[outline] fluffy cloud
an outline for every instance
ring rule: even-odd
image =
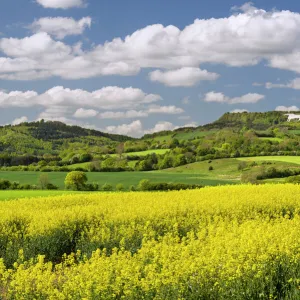
[[[137,137],[142,135],[143,133],[143,126],[140,120],[136,120],[129,124],[124,124],[116,126],[109,126],[104,129],[104,131],[111,133],[120,134],[124,135],[135,136]]]
[[[165,121],[160,121],[162,122],[158,122],[152,129],[144,131],[146,132],[144,133],[153,133],[157,132],[164,131],[174,130],[175,128],[175,127],[172,123]]]
[[[152,106],[146,111],[150,114],[180,114],[184,112],[184,110],[175,106],[162,106],[154,105],[156,106]]]
[[[31,61],[32,65],[32,68],[39,69],[38,63],[49,62],[55,62],[56,60],[61,61],[63,58],[68,59],[72,51],[71,47],[64,44],[64,43],[52,40],[48,34],[44,32],[40,32],[33,35],[29,37],[23,39],[11,38],[6,38],[0,39],[0,50],[4,52],[8,56],[17,58],[21,58],[29,64]],[[40,68],[44,68],[47,66],[40,66]]]
[[[91,109],[78,108],[80,109],[77,109],[73,116],[76,118],[89,118],[94,117],[99,113],[95,110]]]
[[[21,92],[17,91],[8,93],[4,92],[0,92],[0,107],[9,107],[13,106],[24,107],[29,107],[38,105],[45,107],[69,107],[69,106],[81,108],[83,103],[86,107],[91,107],[105,109],[128,109],[140,106],[144,104],[149,104],[161,100],[160,95],[150,94],[145,94],[142,90],[130,87],[128,88],[122,88],[114,86],[105,87],[99,90],[91,92],[79,89],[73,90],[59,86],[51,88],[44,93],[39,95],[33,91]]]
[[[149,129],[144,131],[145,134],[153,133],[163,131],[171,131],[180,128],[182,128],[187,127],[185,128],[192,127],[196,127],[197,125],[196,123],[192,123],[186,124],[182,126],[176,126],[173,124],[169,122],[165,121],[160,121],[162,122],[158,122],[152,129]]]
[[[62,9],[66,9],[74,7],[83,7],[86,5],[84,0],[36,0],[36,2],[46,8],[51,8],[58,9],[58,8]]]
[[[22,91],[14,91],[10,92],[0,91],[0,107],[28,107],[32,106],[32,99],[33,99],[38,95],[36,92],[32,91],[20,92]]]
[[[71,114],[73,109],[67,106],[60,106],[54,105],[45,109],[43,112],[39,114],[38,119],[53,120],[61,121],[66,123],[70,124],[70,121],[67,120],[69,120],[66,116],[72,115]]]
[[[291,107],[283,106],[277,106],[275,110],[278,111],[291,112],[296,111],[300,111],[300,109],[296,106],[289,106]]]
[[[210,92],[205,95],[203,100],[206,102],[211,102],[224,103],[233,104],[244,103],[242,104],[256,103],[261,100],[265,98],[265,96],[260,94],[253,93],[249,93],[245,95],[238,97],[231,98],[227,96],[222,93],[220,93],[212,91],[213,92]]]
[[[182,126],[176,126],[170,122],[165,121],[161,121],[155,124],[153,128],[148,129],[144,129],[142,122],[140,120],[136,120],[132,122],[132,123],[119,125],[117,126],[108,126],[101,130],[111,133],[122,134],[136,137],[140,137],[145,134],[149,134],[161,131],[167,131],[176,129],[180,127],[194,127],[198,125],[196,123],[192,123],[186,124]]]
[[[32,31],[36,33],[41,32],[45,32],[59,39],[62,39],[70,35],[79,35],[83,33],[85,29],[91,27],[92,19],[88,17],[83,18],[77,21],[73,18],[55,17],[53,18],[48,17],[42,18],[33,22],[29,27]]]
[[[244,109],[235,109],[230,112],[232,113],[239,113],[250,112],[248,110]]]
[[[278,88],[289,88],[293,89],[300,90],[300,78],[296,78],[285,84],[282,84],[267,82],[266,85],[265,85],[267,89]]]
[[[99,114],[98,117],[102,119],[128,119],[133,118],[148,117],[150,113],[151,114],[179,114],[184,112],[184,110],[175,106],[165,106],[153,105],[151,106],[145,110],[137,111],[136,110],[120,111],[115,112],[111,111],[104,112]]]
[[[196,85],[199,81],[210,80],[215,80],[220,76],[215,73],[211,73],[206,70],[202,70],[198,68],[189,67],[185,67],[179,69],[168,71],[163,72],[159,70],[154,71],[148,74],[151,81],[156,81],[162,83],[167,86],[176,87],[190,87]]]
[[[160,24],[151,25],[136,31],[122,39],[116,38],[103,44],[93,46],[91,49],[83,51],[78,45],[72,47],[61,42],[55,41],[46,32],[40,32],[32,36],[21,39],[13,38],[0,38],[0,49],[6,56],[0,58],[1,67],[0,74],[3,78],[14,80],[26,77],[24,72],[32,72],[31,75],[41,79],[46,76],[56,76],[67,79],[75,79],[109,75],[116,75],[128,76],[137,74],[143,68],[167,69],[163,71],[155,71],[150,76],[162,82],[167,85],[176,86],[180,85],[189,86],[208,76],[217,77],[211,73],[199,70],[199,65],[204,63],[223,64],[231,66],[242,66],[255,65],[264,60],[271,67],[294,71],[300,73],[300,13],[288,11],[265,11],[248,4],[240,8],[238,13],[234,12],[231,16],[223,18],[197,19],[182,30],[172,25],[166,27]],[[36,0],[46,7],[66,8],[83,5],[83,0]]]
[[[28,118],[25,116],[18,118],[12,121],[12,125],[17,125],[28,121]]]

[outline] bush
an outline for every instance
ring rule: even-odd
[[[162,191],[181,190],[194,189],[201,188],[204,186],[195,184],[173,183],[163,183],[165,182],[159,183],[151,183],[149,180],[145,179],[143,180],[141,180],[138,186],[138,189],[142,191]]]
[[[113,191],[113,186],[110,184],[106,183],[102,186],[101,190],[104,191]]]
[[[148,191],[150,186],[150,181],[148,179],[144,179],[140,181],[138,185],[138,190],[143,191]]]
[[[257,177],[260,176],[261,173],[259,172],[252,172],[250,173],[243,173],[241,177],[241,181],[242,183],[246,183],[257,184],[258,182],[258,181]]]
[[[239,161],[238,168],[237,166],[238,171],[243,171],[246,167],[247,169],[247,163],[245,161],[241,161],[240,163]]]
[[[32,186],[29,184],[22,184],[24,185],[19,185],[19,189],[24,190],[28,190],[32,189]]]
[[[133,185],[132,184],[129,188],[129,191],[136,191],[136,187]]]
[[[58,190],[58,186],[55,185],[51,183],[49,183],[46,185],[46,189],[49,190]]]
[[[116,190],[119,191],[124,191],[124,189],[125,189],[123,184],[120,183],[116,185]]]
[[[6,190],[10,188],[11,186],[11,182],[8,180],[0,179],[0,190]]]
[[[48,166],[44,167],[41,167],[40,170],[42,172],[51,172],[54,170],[50,167],[46,167]]]
[[[86,184],[85,189],[87,191],[98,191],[99,189],[99,185],[97,183],[94,183],[90,184]]]

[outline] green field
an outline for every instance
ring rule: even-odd
[[[232,180],[212,178],[214,177],[207,178],[201,174],[197,173],[193,174],[189,173],[185,174],[186,173],[170,172],[160,172],[155,171],[151,172],[99,172],[87,173],[89,182],[94,182],[99,184],[100,186],[106,183],[116,186],[118,183],[122,183],[126,189],[133,185],[137,185],[141,179],[147,179],[154,182],[162,182],[185,183],[194,184],[211,185],[213,186],[221,184],[228,184],[232,183]],[[37,172],[20,172],[2,171],[0,174],[0,178],[12,181],[17,181],[22,184],[38,184],[38,178],[41,173]],[[64,187],[64,180],[67,174],[66,172],[49,172],[48,174],[50,182],[56,185],[62,190]]]
[[[161,155],[166,153],[170,151],[170,149],[152,149],[150,150],[134,152],[124,153],[123,155],[128,157],[133,156],[146,156],[150,154],[154,153],[158,155]],[[111,154],[111,156],[118,156],[118,154]]]
[[[147,172],[87,172],[89,182],[93,182],[97,183],[101,186],[106,183],[116,186],[118,183],[122,183],[127,190],[132,185],[137,185],[141,179],[148,179],[153,182],[167,182],[192,184],[211,185],[211,186],[227,184],[235,184],[240,182],[242,172],[238,170],[239,161],[254,161],[261,163],[264,161],[273,161],[272,167],[281,168],[297,168],[300,163],[300,157],[292,156],[265,156],[261,157],[236,158],[212,160],[211,162],[207,161],[198,162],[174,168],[164,170]],[[4,171],[0,171],[0,178],[18,182],[22,184],[38,184],[38,178],[41,172]],[[64,189],[64,182],[67,172],[48,172],[50,182],[56,185],[61,189]],[[76,166],[82,166],[81,163]],[[213,170],[209,170],[211,166]],[[251,168],[247,171],[251,172]]]
[[[290,163],[295,164],[299,164],[300,166],[300,156],[260,156],[258,157],[253,157],[241,158],[237,158],[237,160],[248,161],[255,161],[259,162],[264,161],[274,161]]]
[[[232,180],[236,181],[240,179],[241,172],[237,169],[239,161],[235,159],[219,159],[217,160],[212,160],[211,162],[207,161],[198,162],[182,166],[176,168],[172,168],[164,170],[157,172],[166,173],[172,173],[193,174],[197,174],[198,177],[217,180]],[[209,171],[209,166],[213,167],[213,170]]]
[[[68,194],[68,195],[73,194],[83,193],[85,192],[67,191],[54,191],[44,190],[46,191],[38,190],[28,190],[30,191],[24,190],[8,190],[6,191],[0,191],[0,201],[7,200],[23,198],[35,198],[39,197],[56,196]]]
[[[291,133],[296,135],[300,135],[300,129],[297,130],[297,129],[293,130],[289,130],[288,133]]]

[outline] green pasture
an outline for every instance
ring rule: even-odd
[[[300,156],[256,156],[258,157],[237,158],[237,160],[246,161],[254,161],[258,162],[265,161],[273,161],[289,163],[296,164],[300,165]]]
[[[296,129],[294,130],[289,130],[288,133],[291,133],[296,135],[300,135],[300,129]]]
[[[41,197],[54,196],[68,194],[76,194],[81,193],[83,192],[67,191],[62,191],[34,190],[7,190],[3,191],[0,191],[0,201],[7,200],[17,199],[22,198],[32,198]]]
[[[212,178],[213,177],[202,176],[203,174],[180,173],[174,172],[175,173],[155,171],[151,172],[86,172],[89,182],[94,182],[99,184],[100,186],[106,183],[116,186],[118,183],[122,183],[126,189],[133,185],[137,185],[141,179],[146,179],[155,182],[165,182],[182,183],[195,184],[210,185],[229,184],[234,182],[232,180]],[[12,181],[17,181],[22,184],[37,184],[41,172],[24,172],[0,171],[0,178]],[[50,182],[56,185],[62,190],[64,187],[64,180],[68,172],[49,172],[48,174]]]
[[[220,159],[216,160],[197,162],[190,164],[181,166],[176,168],[172,168],[164,170],[157,172],[166,173],[189,174],[197,175],[202,178],[213,180],[228,181],[235,182],[239,182],[241,175],[241,171],[238,171],[238,166],[239,162],[235,159]],[[214,170],[208,170],[211,166]]]
[[[142,156],[140,157],[146,156],[150,154],[154,153],[158,155],[161,155],[166,153],[170,151],[170,149],[154,149],[150,150],[142,151],[135,152],[123,153],[123,156],[128,156],[126,157],[135,156]],[[111,156],[117,156],[120,154],[111,154]]]
[[[240,182],[242,171],[237,170],[240,161],[250,162],[255,161],[260,164],[264,161],[273,161],[272,166],[278,168],[297,168],[300,163],[300,157],[294,156],[264,156],[262,157],[232,158],[198,162],[174,168],[164,170],[147,172],[87,172],[88,180],[91,183],[97,183],[101,186],[106,183],[115,186],[121,182],[127,190],[132,185],[137,185],[141,179],[148,179],[153,182],[171,182],[176,183],[199,184],[213,186],[227,184],[235,184]],[[37,185],[40,172],[8,171],[0,171],[0,179],[6,179],[12,181],[16,181],[22,184],[33,184]],[[62,191],[64,188],[64,182],[67,172],[48,172],[49,181],[58,186]],[[244,171],[251,172],[252,169],[249,167]],[[212,170],[208,169],[212,166]],[[33,193],[38,192],[39,191],[33,191]]]

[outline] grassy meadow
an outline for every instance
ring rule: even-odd
[[[27,198],[47,197],[50,196],[57,196],[83,193],[85,192],[69,191],[61,191],[41,190],[7,190],[3,191],[0,191],[0,201],[16,199]]]
[[[106,183],[116,186],[118,183],[122,183],[127,190],[132,185],[137,185],[141,179],[146,179],[155,182],[163,182],[184,183],[195,184],[210,185],[229,184],[234,182],[230,180],[217,179],[213,177],[207,178],[200,174],[160,172],[154,171],[150,172],[87,172],[88,181],[98,183],[100,186]],[[0,178],[7,179],[11,181],[17,181],[22,184],[38,184],[38,179],[41,173],[39,172],[20,172],[0,171]],[[62,190],[64,187],[64,180],[67,174],[66,172],[49,172],[48,175],[50,182],[56,185]]]
[[[256,157],[238,158],[238,160],[243,161],[254,161],[258,162],[265,161],[270,161],[279,162],[290,163],[300,165],[300,156],[258,156]]]
[[[256,161],[260,166],[264,162],[272,162],[272,166],[280,169],[285,168],[298,168],[300,164],[300,157],[292,156],[265,156],[261,157],[233,158],[198,162],[174,168],[156,171],[144,172],[86,172],[89,182],[97,183],[101,186],[106,183],[115,186],[121,182],[127,190],[132,185],[136,186],[141,179],[148,179],[153,182],[181,183],[194,184],[198,184],[206,186],[211,186],[231,184],[236,184],[240,182],[242,171],[238,170],[238,166],[241,161],[251,162]],[[38,184],[38,179],[41,173],[40,172],[8,171],[0,171],[0,178],[18,182],[22,184],[30,184],[34,185]],[[64,182],[67,172],[47,172],[48,176],[51,183],[55,184],[60,190],[64,189]],[[255,169],[248,168],[244,171],[249,172]],[[75,164],[74,168],[79,166],[84,164]],[[269,181],[279,182],[274,179]],[[210,166],[214,170],[209,170]],[[137,163],[133,160],[132,164]]]

